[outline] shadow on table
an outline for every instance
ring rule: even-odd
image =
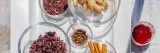
[[[142,12],[143,6],[145,0],[135,0],[134,8],[133,11],[131,24],[133,25],[131,25],[132,27],[140,21],[140,17]],[[149,45],[144,46],[140,47],[135,45],[130,38],[130,43],[128,47],[130,47],[127,49],[129,49],[127,53],[142,53],[148,49]]]
[[[131,37],[129,38],[128,49],[127,47],[128,51],[127,49],[126,53],[131,53]]]
[[[128,51],[127,49],[126,53],[142,53],[146,51],[148,49],[149,45],[143,46],[139,46],[135,45],[131,39],[131,37],[128,45],[128,49],[127,47]]]
[[[131,43],[131,52],[138,53],[142,53],[146,51],[148,49],[149,45],[143,46],[136,46],[133,42],[132,40]]]

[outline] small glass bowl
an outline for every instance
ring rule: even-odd
[[[108,22],[104,24],[97,26],[95,26],[95,25],[91,23],[87,23],[78,21],[77,20],[76,18],[72,18],[70,21],[70,24],[83,23],[87,24],[91,29],[93,33],[94,31],[93,36],[94,41],[96,39],[100,39],[106,36],[109,36],[107,34],[110,32],[113,26],[116,19],[116,16],[114,16],[114,18]]]
[[[116,53],[116,51],[113,45],[112,44],[105,40],[94,40],[99,43],[100,49],[102,47],[102,43],[105,43],[107,46],[107,53]],[[89,47],[86,49],[86,53],[91,53]],[[92,42],[94,42],[93,40]]]
[[[86,48],[87,44],[87,43],[90,39],[91,41],[93,36],[91,35],[93,35],[91,30],[89,26],[85,24],[80,23],[78,24],[74,24],[70,25],[70,26],[67,31],[68,36],[69,38],[69,42],[70,40],[71,45],[73,48],[82,49]],[[85,33],[88,35],[88,39],[86,43],[85,44],[80,46],[75,44],[72,40],[72,38],[71,37],[75,30],[78,30],[76,29],[81,29],[87,32]]]
[[[18,45],[18,53],[29,53],[30,48],[32,43],[36,40],[37,40],[40,35],[44,36],[41,34],[45,34],[47,32],[56,32],[57,36],[58,37],[62,40],[64,40],[62,41],[66,44],[67,52],[68,53],[72,52],[71,51],[71,48],[69,40],[65,32],[59,27],[58,26],[51,23],[43,22],[42,22],[38,23],[38,24],[33,26],[29,26],[22,34],[19,40]]]
[[[96,15],[92,15],[95,13],[91,12],[93,13],[89,12],[90,13],[86,12],[88,13],[82,11],[82,6],[78,5],[76,8],[73,4],[73,1],[72,0],[68,0],[68,4],[72,14],[74,14],[72,15],[78,19],[78,20],[82,22],[93,23],[99,25],[104,24],[111,20],[114,16],[116,16],[117,13],[120,5],[120,0],[105,0],[103,1],[107,1],[108,5],[109,5],[107,10],[103,11],[102,12],[102,13],[95,16]]]
[[[151,23],[144,21],[143,21],[139,22],[139,23],[134,25],[132,29],[132,33],[133,33],[133,29],[137,26],[142,24],[150,28],[152,33],[152,36],[150,40],[148,40],[150,41],[144,44],[139,43],[134,40],[133,35],[132,36],[132,40],[135,45],[140,46],[144,46],[150,44],[150,43],[154,37],[155,33],[155,31],[154,27]],[[142,36],[142,38],[143,38],[143,37]]]
[[[64,20],[66,17],[67,19],[66,14],[67,14],[69,10],[68,11],[68,6],[67,8],[62,14],[56,15],[51,15],[47,13],[44,9],[43,2],[43,0],[39,0],[39,5],[42,12],[41,14],[44,14],[43,17],[45,21],[48,21],[52,23],[56,23],[62,21],[64,23],[65,23]],[[66,20],[65,19],[65,21],[66,21]]]

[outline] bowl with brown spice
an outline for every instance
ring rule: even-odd
[[[68,5],[67,1],[69,0],[39,0],[39,5],[42,12],[42,14],[46,15],[45,16],[44,20],[46,20],[51,21],[49,20],[56,21],[62,21],[65,17],[66,19],[65,15],[67,14],[68,10]]]
[[[71,48],[69,40],[66,34],[61,28],[54,24],[45,22],[41,22],[36,25],[28,27],[22,34],[19,40],[18,45],[18,53],[69,53],[71,52]]]
[[[70,43],[71,41],[71,45],[74,49],[75,48],[81,49],[86,48],[87,44],[87,43],[90,39],[91,41],[93,36],[91,35],[93,35],[91,30],[89,26],[85,24],[80,23],[78,24],[73,24],[69,27],[67,31],[69,39]]]

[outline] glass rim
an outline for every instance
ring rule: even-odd
[[[154,28],[152,29],[151,29],[152,35],[150,40],[148,40],[150,41],[144,44],[139,43],[134,40],[132,33],[130,34],[132,35],[131,38],[134,44],[138,45],[139,46],[144,46],[150,44],[153,39],[155,35],[155,29],[153,25],[149,22],[145,21],[140,21],[140,22],[136,24],[132,27],[132,31],[130,32],[133,32],[133,29],[137,26],[141,24],[146,25],[144,26],[149,25],[151,26],[148,28]],[[144,24],[145,23],[147,24]]]
[[[87,40],[88,43],[88,41],[93,39],[93,34],[91,28],[87,25],[83,23],[73,23],[75,24],[71,24],[67,30],[67,36],[70,37],[71,35],[70,36],[69,32],[72,28],[73,27],[75,26],[73,25],[82,25],[86,27],[89,31],[89,33],[92,35],[88,35],[91,37]],[[76,47],[72,44],[70,45],[74,48],[82,49],[86,48],[86,46]],[[69,40],[71,44],[71,40],[69,38]]]

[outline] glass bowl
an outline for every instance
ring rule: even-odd
[[[76,8],[73,4],[73,1],[72,0],[68,0],[68,4],[72,14],[73,14],[73,16],[77,18],[79,21],[84,22],[98,24],[98,25],[103,24],[107,22],[113,18],[117,13],[120,5],[120,0],[105,0],[103,1],[107,1],[107,2],[109,6],[107,10],[102,12],[102,13],[97,15],[93,15],[93,13],[87,13],[82,11],[82,6],[78,5]]]
[[[139,43],[134,40],[133,35],[131,36],[133,37],[131,37],[134,44],[138,46],[144,46],[150,44],[150,43],[154,37],[155,35],[155,31],[154,27],[151,23],[144,21],[142,21],[134,25],[132,29],[132,33],[133,33],[133,29],[137,26],[140,25],[144,25],[150,28],[150,29],[152,33],[151,36],[152,34],[151,38],[147,43],[143,44]],[[142,36],[142,38],[143,38],[143,37]]]
[[[69,39],[70,42],[72,47],[78,49],[82,49],[86,48],[87,44],[87,42],[90,40],[92,40],[93,35],[92,37],[92,32],[89,26],[85,24],[81,23],[77,24],[71,24],[67,31],[67,32]],[[71,37],[75,30],[78,30],[76,29],[81,29],[87,32],[85,33],[88,35],[88,39],[86,43],[85,44],[80,46],[81,45],[77,45],[73,42]]]
[[[47,13],[44,9],[44,6],[43,6],[43,0],[39,0],[39,5],[42,12],[41,13],[42,14],[43,20],[51,22],[51,23],[57,24],[58,22],[59,24],[65,23],[66,20],[69,20],[67,19],[66,15],[68,13],[69,10],[68,10],[68,6],[66,10],[62,14],[59,14],[59,15],[51,15]],[[59,22],[60,22],[60,23]]]
[[[51,23],[43,22],[42,22],[38,23],[38,24],[33,26],[29,26],[22,34],[19,40],[18,45],[18,53],[29,53],[30,48],[32,43],[36,40],[37,40],[40,35],[44,36],[41,34],[45,34],[47,32],[56,32],[57,35],[56,36],[60,38],[61,41],[62,39],[65,44],[67,49],[67,53],[70,53],[71,51],[70,43],[68,38],[65,32],[59,27],[58,26]]]
[[[70,20],[70,24],[84,23],[87,24],[91,29],[93,33],[94,31],[93,36],[93,40],[98,39],[100,39],[106,36],[108,36],[108,34],[111,30],[113,26],[116,19],[116,15],[113,19],[106,23],[99,26],[96,26],[90,23],[88,23],[77,21],[77,19],[73,18]]]
[[[99,43],[101,49],[102,42],[103,44],[104,42],[107,46],[107,53],[116,53],[116,51],[113,45],[107,41],[105,40],[94,40]],[[89,47],[86,49],[86,53],[91,53]],[[93,40],[92,43],[94,42]]]

